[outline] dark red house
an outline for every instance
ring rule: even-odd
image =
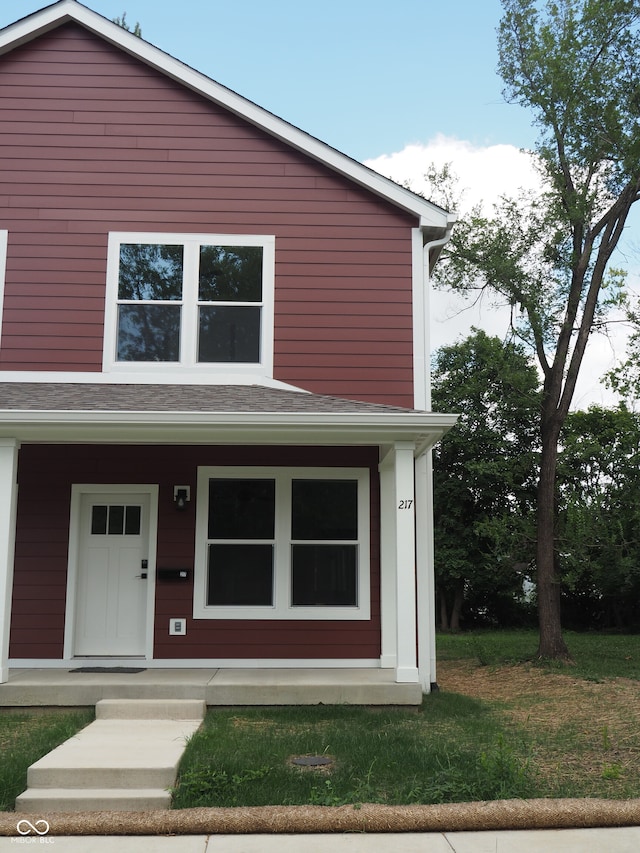
[[[454,224],[452,216],[193,70],[73,0],[62,0],[0,31],[0,681],[7,681],[9,667],[67,667],[81,661],[144,662],[146,667],[378,668],[395,671],[395,681],[428,687],[435,679],[430,451],[456,418],[430,412],[428,319],[429,273]]]

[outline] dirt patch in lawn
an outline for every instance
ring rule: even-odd
[[[555,780],[558,785],[570,783],[572,776],[587,775],[591,780],[590,796],[627,796],[640,787],[640,684],[636,681],[619,678],[598,682],[587,681],[568,674],[549,673],[528,663],[498,667],[480,666],[468,660],[440,662],[437,682],[441,689],[490,702],[505,721],[519,727],[531,741],[534,762],[539,771],[549,780]]]

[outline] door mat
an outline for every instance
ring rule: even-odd
[[[110,667],[89,666],[85,667],[82,667],[68,671],[71,673],[103,673],[132,674],[145,672],[147,668],[124,667],[120,666]]]

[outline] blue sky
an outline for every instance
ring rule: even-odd
[[[315,3],[293,0],[89,0],[84,4],[111,20],[126,11],[128,23],[140,22],[144,38],[179,59],[360,161],[399,151],[409,143],[426,142],[439,133],[483,145],[501,142],[525,147],[534,141],[529,118],[521,109],[504,103],[497,73],[496,29],[501,13],[500,0],[462,0],[448,4],[427,0],[327,0]],[[0,5],[0,28],[47,5],[39,0],[1,0]]]

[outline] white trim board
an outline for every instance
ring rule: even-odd
[[[8,664],[11,669],[64,669],[85,666],[138,666],[150,669],[299,669],[340,669],[347,668],[392,669],[393,666],[381,666],[380,659],[231,659],[213,658],[191,659],[91,658],[81,658],[67,657],[63,659],[9,659]]]
[[[4,229],[0,229],[0,344],[2,337],[2,327],[3,309],[6,267],[8,236],[8,231]]]

